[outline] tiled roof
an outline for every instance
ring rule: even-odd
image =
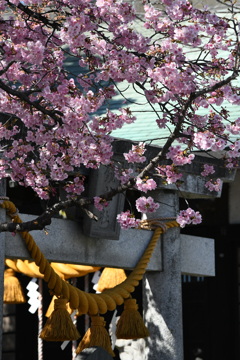
[[[147,103],[145,98],[139,94],[133,89],[132,85],[130,85],[127,91],[124,93],[125,99],[120,95],[117,95],[113,101],[113,108],[114,106],[114,102],[120,106],[129,107],[136,119],[134,123],[125,125],[120,129],[118,129],[112,132],[112,136],[119,138],[131,140],[136,141],[144,141],[156,139],[151,143],[157,145],[162,145],[166,139],[169,135],[169,131],[166,129],[160,129],[156,122],[157,116],[150,105]],[[120,84],[119,87],[124,89],[124,84]],[[125,100],[128,99],[129,101]]]
[[[157,117],[150,104],[148,104],[144,96],[142,96],[140,92],[135,90],[132,84],[123,82],[118,85],[120,92],[107,104],[98,111],[98,115],[103,115],[108,107],[113,112],[118,112],[118,109],[122,107],[129,107],[136,119],[134,123],[125,125],[120,129],[113,131],[111,135],[117,138],[135,141],[141,141],[154,140],[150,143],[153,145],[161,146],[165,143],[166,139],[170,134],[169,129],[160,129],[157,125],[156,121]],[[77,59],[67,58],[66,65],[73,76],[78,74],[84,70],[79,67]],[[240,107],[236,105],[227,104],[227,109],[230,113],[229,121],[233,121],[240,117]],[[202,109],[199,113],[200,115],[204,115],[208,113],[210,109]],[[140,23],[136,23],[135,28],[140,31],[142,30]],[[124,90],[123,96],[119,93]]]
[[[116,130],[112,132],[112,136],[119,138],[126,139],[134,141],[145,141],[153,139],[155,140],[151,143],[155,145],[162,146],[165,142],[167,137],[169,137],[170,133],[168,129],[160,129],[157,125],[156,121],[157,117],[148,104],[142,105],[137,105],[140,103],[142,104],[140,96],[132,90],[131,93],[129,90],[130,97],[133,101],[135,95],[135,104],[130,104],[128,105],[136,117],[136,121],[134,123],[125,125],[120,129]],[[230,121],[234,121],[240,117],[240,105],[233,105],[228,103],[226,107],[230,114],[229,119]],[[210,109],[201,109],[198,114],[200,115],[204,115],[209,113]],[[116,98],[117,103],[120,104],[120,94]],[[236,140],[237,136],[231,135],[231,140]],[[124,107],[128,104],[125,102]]]

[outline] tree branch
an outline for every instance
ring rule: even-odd
[[[56,21],[50,21],[49,19],[45,17],[41,14],[32,10],[28,7],[22,3],[20,1],[18,5],[15,5],[9,1],[7,1],[7,2],[11,8],[18,9],[30,17],[43,23],[43,24],[56,30],[60,30],[61,28],[61,24]]]
[[[21,91],[15,90],[10,87],[7,85],[1,80],[0,81],[0,88],[6,92],[10,95],[17,97],[21,100],[25,102],[36,109],[37,110],[44,114],[49,116],[58,123],[61,122],[61,116],[64,114],[62,112],[54,110],[49,110],[44,107],[40,105],[39,101],[31,101],[28,96],[30,94],[37,92],[42,92],[39,90],[32,90],[23,92]]]

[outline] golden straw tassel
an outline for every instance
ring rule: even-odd
[[[87,331],[83,338],[79,344],[76,351],[76,354],[78,354],[86,348],[95,346],[99,346],[106,350],[110,355],[114,357],[115,355],[112,349],[109,335],[105,327],[105,321],[103,317],[99,316],[92,316],[91,319],[91,326]]]
[[[21,284],[19,280],[15,275],[15,271],[14,270],[9,268],[4,271],[4,303],[15,304],[21,303],[25,303],[27,301],[26,300]]]
[[[135,339],[144,338],[149,336],[149,332],[144,323],[142,317],[139,312],[138,310],[138,306],[135,299],[130,298],[125,300],[124,305],[124,309],[117,323],[116,328],[116,337],[119,339]]]
[[[49,341],[58,341],[73,340],[77,340],[80,336],[80,335],[75,325],[74,325],[69,313],[66,308],[67,299],[54,299],[54,310],[50,316],[47,320],[45,325],[39,337],[44,340]]]
[[[126,276],[124,269],[113,268],[105,267],[103,270],[97,285],[97,290],[100,292],[105,291],[103,290],[108,289],[112,288],[126,280],[127,277]]]

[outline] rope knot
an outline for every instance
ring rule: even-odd
[[[9,268],[10,269],[6,269],[4,273],[4,276],[7,277],[15,276],[15,271],[14,270]]]
[[[139,227],[140,229],[151,230],[156,230],[157,228],[161,228],[162,232],[164,233],[168,230],[168,226],[163,221],[175,220],[177,218],[173,217],[165,217],[161,218],[149,219],[141,220]]]
[[[92,326],[102,326],[104,327],[106,323],[104,317],[98,316],[92,316],[91,318],[91,322]]]
[[[131,299],[126,299],[124,303],[124,309],[127,309],[138,310],[138,306],[136,302],[136,299],[135,299],[129,298]]]
[[[60,299],[55,299],[54,302],[54,307],[55,311],[57,309],[66,309],[66,305],[68,301],[69,300],[62,298],[58,298]]]

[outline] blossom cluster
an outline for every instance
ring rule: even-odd
[[[183,176],[182,173],[180,173],[174,165],[159,165],[156,169],[157,172],[160,177],[168,184],[173,184],[179,182],[179,181],[182,177]]]
[[[135,216],[129,211],[131,210],[127,210],[127,211],[121,213],[117,215],[117,220],[121,227],[121,228],[126,229],[133,228],[137,228],[140,222],[140,220],[135,218]]]
[[[94,205],[96,208],[97,209],[100,211],[102,211],[104,207],[107,207],[108,206],[108,202],[104,199],[101,198],[97,196],[95,196],[94,199]]]
[[[205,187],[210,191],[212,192],[213,191],[217,192],[221,191],[222,185],[222,180],[218,178],[219,179],[213,180],[211,179],[205,183]]]
[[[119,180],[120,180],[121,185],[122,184],[126,184],[130,179],[131,177],[132,179],[133,173],[134,172],[132,168],[126,169],[122,168],[124,169],[120,169],[117,167],[115,167],[115,177]]]
[[[180,225],[182,228],[186,226],[186,225],[193,224],[193,225],[198,224],[202,222],[202,218],[201,214],[197,211],[192,210],[194,209],[188,208],[185,210],[181,210],[176,220]]]
[[[144,154],[146,150],[145,148],[145,144],[141,142],[137,145],[132,145],[132,149],[127,153],[125,153],[123,154],[125,158],[128,162],[129,163],[142,163],[146,161],[146,157],[142,154]]]
[[[156,211],[159,207],[159,204],[155,202],[154,201],[152,197],[147,197],[142,196],[136,200],[136,208],[139,212],[144,214],[148,213],[152,213]],[[132,228],[136,228],[138,227],[140,223],[140,219],[136,219],[133,213],[128,210],[126,211],[121,213],[117,215],[117,220],[121,227],[121,228],[125,229]]]
[[[201,173],[202,177],[203,175],[204,177],[209,175],[210,174],[214,174],[215,172],[214,168],[213,166],[208,164],[204,164],[203,167],[204,168],[202,172]]]
[[[150,196],[146,198],[147,197],[142,196],[136,200],[136,208],[139,212],[144,213],[152,213],[156,211],[159,207],[159,204],[155,202],[153,198]]]
[[[231,169],[238,165],[240,154],[240,118],[232,119],[230,115],[231,105],[240,105],[240,94],[236,79],[239,73],[239,46],[237,32],[232,29],[238,29],[237,12],[233,3],[229,8],[231,20],[206,8],[195,8],[189,0],[161,0],[158,8],[146,1],[141,20],[130,2],[111,0],[43,0],[26,0],[22,2],[2,0],[0,4],[2,19],[0,23],[0,102],[3,119],[0,124],[0,144],[1,148],[0,179],[8,177],[22,185],[31,187],[41,198],[48,199],[55,183],[61,183],[69,197],[81,196],[85,188],[84,179],[79,173],[80,167],[97,169],[102,165],[114,167],[112,132],[138,120],[137,112],[145,111],[144,104],[150,105],[154,119],[146,112],[145,127],[151,126],[151,120],[158,125],[156,137],[164,143],[158,160],[168,160],[167,165],[161,165],[146,156],[147,142],[134,143],[131,149],[123,153],[124,164],[114,172],[121,185],[132,184],[134,188],[145,193],[157,188],[152,176],[153,171],[168,184],[179,183],[182,177],[180,168],[194,161],[193,150],[221,152],[227,168]],[[143,213],[155,211],[158,207],[151,197],[140,197],[136,202],[136,209]],[[221,180],[208,178],[215,170],[206,164],[201,175],[207,177],[206,187],[211,191],[220,191]],[[200,222],[200,215],[189,210],[179,215],[181,224]],[[117,219],[125,225],[137,223],[129,212]],[[119,88],[119,83],[126,89],[135,89],[140,102],[126,96],[127,92]],[[97,209],[102,210],[106,203],[96,195],[92,201]],[[140,107],[136,113],[132,111],[131,103]],[[115,95],[122,96],[123,102],[115,102]],[[140,176],[143,167],[149,165],[150,169]]]
[[[147,179],[149,178],[143,179],[137,178],[136,183],[136,187],[138,190],[146,193],[147,192],[155,189],[157,186],[156,182],[152,179]]]
[[[179,165],[181,166],[186,164],[190,164],[193,160],[195,156],[194,154],[187,154],[181,149],[180,145],[178,145],[174,147],[172,146],[170,147],[168,153],[166,154],[166,158],[169,159],[171,159],[174,165]]]

